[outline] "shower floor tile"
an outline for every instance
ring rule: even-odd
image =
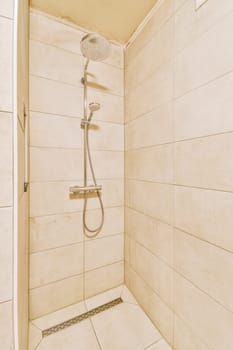
[[[125,286],[120,286],[88,300],[84,303],[80,303],[33,321],[33,332],[31,342],[30,350],[111,350],[172,350],[137,303],[133,296]],[[55,325],[64,320],[64,315],[68,318],[74,316],[75,310],[79,313],[84,310],[89,310],[94,307],[108,303],[109,301],[121,297],[123,302],[90,318],[43,338],[39,336],[45,327]],[[35,338],[41,341],[35,345]],[[34,331],[36,326],[38,334]]]
[[[100,350],[95,334],[94,334],[90,320],[85,320],[76,325],[67,328],[59,332],[53,334],[44,338],[43,339],[37,348],[39,350],[81,350]]]

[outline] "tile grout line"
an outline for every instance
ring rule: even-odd
[[[165,339],[160,333],[161,337],[161,338],[154,342],[149,345],[145,348],[143,349],[146,350],[148,349],[152,346],[158,344],[161,340],[165,340]]]
[[[227,249],[223,247],[205,239],[196,235],[196,234],[186,231],[182,228],[178,226],[174,225],[174,227],[177,230],[181,231],[186,234],[196,239],[206,243],[219,249],[229,253],[233,255],[233,251]],[[139,211],[135,209],[128,206],[125,206],[129,209],[135,211],[140,214],[150,218],[151,219],[158,222],[171,227],[172,228],[173,226],[170,224],[166,223],[166,222],[159,219],[151,216],[145,213]],[[137,243],[145,248],[150,252],[155,255],[157,255],[156,254],[143,244],[139,241],[138,240],[131,237],[132,236],[131,234],[126,232],[127,235],[132,239],[134,239]],[[160,257],[158,256],[161,260],[169,266],[171,267],[167,262]]]
[[[54,45],[55,44],[49,43],[35,38],[35,37],[31,37],[29,38],[30,42],[38,43],[42,45],[51,47],[56,49],[59,50],[63,51],[71,55],[75,55],[75,56],[80,58],[83,59],[83,55],[82,54],[75,51],[72,51],[62,47]],[[102,66],[105,65],[115,68],[119,70],[123,70],[123,68],[122,67],[115,64],[112,64],[105,61],[105,62],[102,63]],[[118,49],[122,49],[124,48],[120,48]],[[84,32],[83,34],[85,35]]]
[[[54,250],[61,248],[63,248],[77,245],[81,245],[83,242],[84,241],[87,243],[94,242],[98,241],[102,239],[106,239],[111,237],[123,235],[125,233],[123,232],[116,232],[118,233],[114,233],[99,237],[92,240],[83,240],[71,243],[69,243],[53,247],[41,249],[36,251],[29,251],[30,256],[31,255],[34,255],[38,253],[42,253]]]
[[[29,112],[33,114],[42,114],[42,116],[35,115],[31,115],[30,118],[33,119],[42,119],[48,117],[53,118],[61,118],[74,119],[78,121],[81,121],[82,118],[80,116],[76,115],[71,115],[55,113],[42,111],[34,109],[30,109],[30,111]],[[96,121],[103,123],[108,125],[109,124],[119,125],[123,127],[124,127],[124,123],[110,120],[101,119],[97,119],[97,117],[96,116]],[[3,113],[7,113],[11,114],[11,112],[1,112],[0,110],[0,114]],[[9,118],[11,117],[6,117]]]
[[[195,186],[196,185],[188,185],[177,183],[168,182],[164,182],[158,181],[150,180],[135,178],[131,178],[127,177],[126,180],[133,182],[142,182],[146,183],[163,185],[168,186],[183,187],[189,189],[196,189],[206,191],[211,191],[223,193],[227,193],[231,194],[233,193],[233,189],[231,190],[221,189]],[[47,181],[50,182],[62,182],[62,181]],[[44,183],[42,182],[37,182],[40,183]]]
[[[126,152],[135,151],[153,148],[161,146],[161,147],[164,146],[168,145],[177,144],[188,142],[192,142],[198,140],[205,140],[212,137],[224,136],[228,134],[233,134],[233,128],[232,130],[228,130],[216,133],[200,135],[200,136],[185,138],[179,139],[172,141],[163,142],[150,145],[140,146],[135,147],[127,148]]]
[[[52,214],[38,215],[30,216],[29,219],[34,219],[48,217],[59,216],[63,216],[75,214],[82,214],[82,210],[81,209],[79,210],[68,212],[60,212]],[[106,209],[117,209],[115,208],[121,209],[125,207],[122,205],[117,205],[115,206],[107,206]],[[89,211],[96,211],[99,209],[95,208],[89,209]],[[9,206],[10,209],[13,206]],[[3,208],[5,207],[0,207],[0,209]],[[8,208],[7,206],[6,208]]]
[[[72,179],[52,180],[47,180],[41,181],[35,180],[30,182],[30,184],[37,184],[60,183],[68,183],[72,181],[82,181],[81,177],[79,178]],[[106,181],[115,181],[119,180],[123,181],[123,178],[121,177],[108,177],[110,178],[102,177],[98,177],[97,180]],[[93,210],[96,209],[98,208],[93,208]],[[77,211],[76,209],[75,213]]]
[[[54,284],[64,281],[68,279],[72,279],[79,276],[79,277],[83,275],[83,273],[81,272],[67,277],[67,276],[58,280],[52,281],[42,285],[36,286],[32,288],[29,289],[29,291],[35,290],[38,289]],[[114,262],[111,262],[113,263],[103,265],[87,271],[85,271],[85,274],[87,274],[94,271],[102,269],[109,266],[121,264],[125,260],[118,260]],[[76,302],[81,302],[81,300],[80,300]],[[56,310],[57,311],[60,309]],[[48,314],[50,314],[49,312]]]
[[[37,74],[30,72],[30,77],[32,77],[36,79],[39,79],[48,81],[71,87],[82,90],[83,88],[81,84],[73,84],[62,80],[54,79],[50,78],[46,76]],[[104,94],[113,96],[122,97],[122,98],[125,97],[118,92],[114,92],[110,90],[109,92],[109,90],[104,92],[106,93]],[[95,90],[94,88],[90,87],[91,91]],[[81,97],[81,94],[78,96]]]
[[[206,291],[199,286],[194,282],[183,274],[178,270],[173,267],[174,275],[176,274],[178,275],[190,284],[200,292],[204,294],[216,304],[223,308],[224,310],[230,314],[233,314],[233,310],[228,309],[227,307],[214,297]],[[162,298],[162,297],[156,289],[155,291],[152,287],[144,278],[140,273],[136,271],[132,265],[133,264],[129,264],[131,269],[135,272],[138,277],[150,288],[152,292],[156,294],[161,301],[174,313],[175,313],[175,310],[174,305],[169,305],[169,302]]]
[[[210,349],[209,345],[207,344],[206,343],[199,334],[198,334],[192,329],[190,324],[181,316],[175,312],[173,313],[175,313],[175,317],[181,321],[189,331],[192,335],[193,335],[200,341],[205,345],[206,349],[211,350],[212,350],[214,349]]]
[[[99,346],[100,350],[103,350],[99,339],[98,338],[97,333],[94,326],[93,322],[92,317],[89,318],[91,325],[92,329],[96,339]]]
[[[37,149],[54,150],[60,151],[58,150],[72,151],[81,153],[82,151],[82,147],[72,147],[54,146],[50,146],[34,145],[30,145],[30,149],[34,149],[39,150]],[[120,153],[124,153],[124,150],[122,149],[111,149],[97,148],[93,148],[93,155],[97,152],[107,152]]]

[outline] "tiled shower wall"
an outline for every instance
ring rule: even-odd
[[[229,0],[209,0],[196,12],[193,0],[161,0],[155,13],[133,43],[126,50],[126,243],[125,249],[126,269],[126,283],[153,321],[176,350],[228,350],[233,348],[233,279],[233,167],[232,163],[233,145],[233,120],[232,116],[233,102],[233,2]]]
[[[83,200],[77,196],[69,196],[69,186],[83,184],[83,132],[79,125],[83,114],[83,89],[81,81],[85,61],[80,52],[80,41],[85,33],[72,26],[32,10],[31,14],[30,43],[30,167],[31,186],[30,232],[30,318],[35,318],[71,304],[121,284],[123,280],[124,182],[124,122],[123,99],[123,49],[113,44],[110,58],[103,63],[91,61],[88,69],[90,85],[88,92],[89,102],[101,102],[101,108],[93,117],[94,125],[90,131],[90,142],[98,183],[103,185],[103,200],[105,208],[105,223],[101,234],[94,240],[84,239],[82,231],[82,212]],[[97,198],[90,198],[89,202],[88,221],[92,227],[98,224],[101,218]]]

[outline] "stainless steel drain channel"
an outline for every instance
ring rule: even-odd
[[[42,337],[45,337],[64,329],[78,323],[82,321],[98,314],[115,306],[123,302],[123,301],[120,297],[109,302],[84,313],[80,315],[63,322],[59,324],[49,328],[42,331]]]

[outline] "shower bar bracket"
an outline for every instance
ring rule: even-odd
[[[102,190],[102,186],[100,185],[96,185],[98,186],[71,186],[69,189],[70,193],[77,193],[81,194],[86,193],[90,193],[97,192]]]

